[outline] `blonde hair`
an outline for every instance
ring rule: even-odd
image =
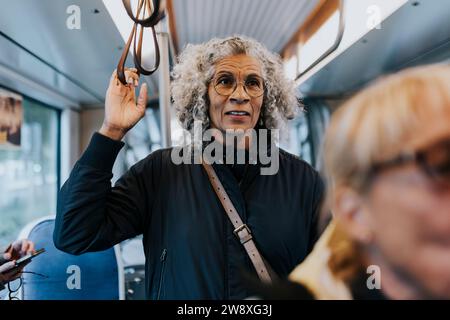
[[[222,39],[215,38],[203,44],[188,45],[180,55],[178,64],[174,66],[172,74],[173,78],[171,89],[173,103],[177,111],[178,118],[183,128],[187,130],[192,130],[194,121],[201,121],[204,130],[209,129],[209,118],[208,85],[214,75],[214,64],[227,56],[246,54],[256,58],[261,64],[265,87],[265,91],[261,113],[261,119],[264,127],[268,129],[282,128],[286,121],[295,117],[297,111],[301,110],[301,105],[297,99],[294,81],[287,79],[284,73],[280,57],[270,51],[257,41],[243,36],[233,36]]]
[[[420,127],[429,119],[437,116],[450,115],[450,65],[432,65],[409,69],[381,79],[355,96],[333,114],[331,122],[325,136],[324,144],[325,171],[328,181],[328,189],[330,196],[335,188],[341,186],[351,187],[356,191],[361,191],[364,186],[365,176],[374,164],[397,156],[402,144],[420,132]]]
[[[424,122],[444,116],[448,118],[450,114],[450,65],[433,65],[431,66],[412,68],[384,78],[377,81],[371,86],[359,93],[334,113],[324,141],[325,172],[328,182],[328,207],[332,209],[336,190],[342,187],[349,187],[360,194],[364,189],[365,177],[372,165],[396,156],[404,142],[420,132],[420,128]],[[330,254],[327,265],[334,276],[348,284],[365,264],[361,249],[348,235],[338,218],[332,227],[327,244]]]

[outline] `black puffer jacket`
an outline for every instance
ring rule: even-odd
[[[74,254],[106,249],[126,239],[142,234],[146,261],[146,286],[148,299],[242,299],[250,294],[243,284],[240,269],[254,272],[250,259],[234,234],[232,225],[225,213],[201,165],[189,164],[175,165],[170,159],[171,149],[158,150],[135,165],[111,188],[112,167],[117,155],[123,144],[96,133],[59,193],[54,240],[58,249]],[[316,228],[318,213],[323,191],[323,184],[317,172],[305,162],[280,149],[278,174],[271,176],[260,175],[260,165],[249,165],[240,183],[227,165],[213,165],[230,198],[244,221],[252,231],[256,245],[278,275],[284,277],[305,258],[317,237]]]

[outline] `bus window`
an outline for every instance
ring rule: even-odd
[[[304,71],[308,68],[324,53],[333,46],[339,31],[339,21],[341,12],[339,12],[340,5],[340,1],[336,0],[330,1],[320,1],[315,10],[310,15],[307,20],[303,23],[297,32],[285,47],[282,54],[285,60],[287,73],[292,78],[296,78],[298,74]]]
[[[2,215],[0,227],[0,247],[4,247],[16,238],[21,229],[28,223],[34,219],[56,213],[56,201],[58,186],[58,159],[59,111],[53,109],[35,101],[23,98],[23,122],[21,128],[20,146],[12,146],[4,144],[0,144],[0,194],[0,211]]]

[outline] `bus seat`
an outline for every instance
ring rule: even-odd
[[[37,249],[45,248],[46,252],[37,257],[24,268],[23,283],[18,296],[24,300],[123,300],[125,296],[124,274],[119,245],[104,251],[88,253],[77,256],[65,253],[59,250],[54,246],[52,236],[55,222],[54,217],[46,217],[32,223],[25,227],[19,236],[20,239],[26,238],[34,242]]]

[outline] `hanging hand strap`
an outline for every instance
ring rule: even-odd
[[[269,273],[265,263],[255,244],[250,230],[248,226],[244,224],[237,211],[232,203],[212,166],[203,161],[202,164],[207,174],[211,184],[228,216],[234,227],[234,233],[239,239],[241,243],[244,247],[261,281],[270,283],[273,279]]]
[[[126,85],[127,83],[125,76],[125,63],[133,41],[134,39],[134,63],[137,70],[138,70],[138,74],[151,75],[158,69],[160,61],[160,55],[157,37],[154,27],[164,16],[165,5],[165,1],[153,0],[153,12],[146,19],[140,19],[141,11],[143,16],[152,11],[151,2],[152,0],[139,0],[136,16],[133,15],[130,0],[122,0],[128,15],[133,20],[134,24],[132,31],[129,37],[117,67],[117,72],[118,78],[122,84]],[[155,51],[155,63],[153,68],[148,70],[142,66],[142,52],[143,34],[145,26],[151,28]],[[139,40],[138,37],[138,25],[140,25]]]

